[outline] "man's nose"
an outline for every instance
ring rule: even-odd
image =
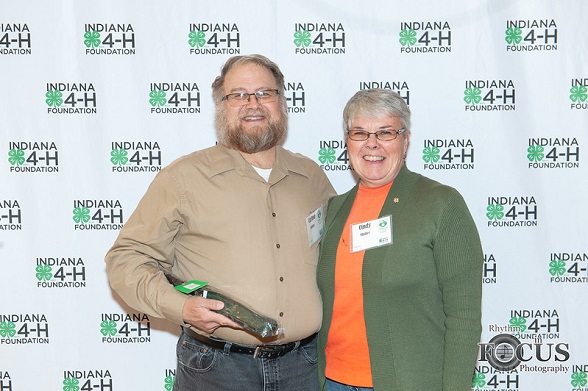
[[[255,93],[251,93],[253,94],[249,94],[248,100],[246,106],[250,106],[255,107],[260,106],[260,104]]]

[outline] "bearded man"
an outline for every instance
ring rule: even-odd
[[[285,149],[280,145],[287,132],[287,107],[284,92],[284,76],[275,63],[261,55],[233,56],[224,65],[212,85],[218,145],[186,155],[163,169],[156,176],[106,256],[106,269],[111,286],[129,306],[151,316],[164,318],[181,326],[182,330],[177,346],[177,366],[174,391],[279,390],[318,390],[316,336],[321,320],[321,302],[315,278],[319,242],[327,202],[335,193],[327,177],[317,164],[308,158]],[[281,332],[266,339],[252,333],[218,312],[225,306],[222,301],[182,293],[166,280],[165,270],[182,279],[207,281],[216,290],[260,314],[276,320]]]

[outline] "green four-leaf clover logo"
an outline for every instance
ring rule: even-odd
[[[307,47],[310,45],[311,41],[310,36],[311,38],[311,35],[309,31],[305,30],[297,30],[294,34],[294,44],[298,47],[302,46]]]
[[[110,154],[111,156],[110,161],[111,161],[113,165],[125,165],[128,161],[128,151],[125,149],[113,149]]]
[[[435,163],[439,161],[440,157],[440,150],[438,147],[434,146],[432,147],[427,147],[423,149],[423,160],[427,163]]]
[[[166,95],[165,91],[159,90],[152,90],[149,95],[150,98],[149,103],[153,106],[160,106],[160,107],[165,105],[167,101],[166,99]]]
[[[400,38],[399,41],[402,46],[411,46],[415,45],[417,41],[416,36],[416,31],[412,29],[402,29],[399,34]]]
[[[336,153],[334,149],[329,147],[329,148],[324,147],[319,150],[319,157],[318,159],[320,163],[324,164],[328,163],[331,164],[335,162],[336,158]]]
[[[164,386],[165,390],[170,391],[173,389],[173,385],[175,380],[175,377],[173,376],[167,376],[165,379],[165,384]]]
[[[472,87],[474,88],[467,88],[464,92],[464,101],[468,104],[477,104],[482,100],[481,93],[481,89],[477,87]]]
[[[509,320],[509,324],[514,327],[518,328],[519,332],[523,332],[527,329],[526,322],[526,318],[524,317],[515,317],[517,316],[513,317]]]
[[[36,268],[36,278],[40,281],[47,281],[51,279],[53,275],[51,266],[47,265],[38,265]]]
[[[570,90],[570,99],[574,102],[580,103],[581,102],[585,102],[588,98],[588,89],[586,86],[582,85],[575,85],[577,86],[573,86]]]
[[[8,160],[11,165],[23,165],[25,161],[24,155],[25,155],[24,151],[21,149],[13,149],[9,150],[8,155],[9,156]]]
[[[57,107],[62,105],[63,103],[62,95],[63,95],[61,91],[57,90],[50,90],[46,92],[45,97],[47,98],[45,101],[48,106],[53,107]]]
[[[73,220],[77,223],[87,223],[90,219],[90,212],[89,208],[85,207],[75,207],[73,211]]]
[[[65,378],[63,381],[63,391],[79,391],[80,389],[79,384],[79,380],[76,378]]]
[[[7,322],[1,322],[0,325],[0,336],[7,338],[10,338],[16,335],[16,327],[15,323],[9,321]]]
[[[520,28],[516,27],[514,28],[508,28],[505,33],[506,34],[505,41],[509,44],[519,44],[522,40],[522,31]]]
[[[549,264],[549,273],[553,276],[559,276],[563,275],[566,271],[566,262],[562,260],[552,260]]]
[[[538,161],[536,162],[543,160],[544,156],[544,150],[543,146],[539,145],[532,145],[527,148],[528,155],[527,153],[527,157],[530,162],[534,161]]]
[[[587,376],[586,372],[582,371],[577,371],[579,372],[574,372],[571,377],[571,385],[574,387],[584,387],[588,383]]]
[[[87,48],[94,47],[98,47],[101,43],[100,37],[100,33],[95,31],[86,31],[84,35],[84,43]]]
[[[189,34],[189,40],[188,42],[191,47],[203,47],[206,43],[205,36],[206,36],[204,32],[200,30],[196,31],[191,31]]]
[[[489,220],[501,220],[504,216],[504,206],[500,204],[489,204],[486,209],[487,211],[486,216],[487,216]]]
[[[484,387],[486,384],[485,378],[485,374],[478,372],[476,372],[473,376],[472,383],[472,387],[470,388],[477,388]]]
[[[100,325],[101,329],[100,331],[103,336],[115,336],[117,333],[117,325],[115,321],[111,320],[103,320]]]

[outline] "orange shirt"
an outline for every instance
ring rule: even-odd
[[[335,294],[332,318],[325,351],[326,357],[326,365],[325,374],[327,378],[344,384],[362,387],[373,387],[363,308],[362,270],[364,251],[350,252],[351,233],[350,225],[377,219],[381,210],[392,183],[376,188],[370,188],[360,185],[337,248],[335,271]]]

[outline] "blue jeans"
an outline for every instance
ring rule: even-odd
[[[195,339],[183,332],[178,341],[177,348],[177,367],[173,390],[180,391],[318,391],[317,346],[315,340],[276,359],[255,358],[251,355],[236,353],[210,347]]]
[[[373,388],[367,388],[351,386],[336,382],[329,379],[326,379],[326,381],[324,391],[373,391]]]

